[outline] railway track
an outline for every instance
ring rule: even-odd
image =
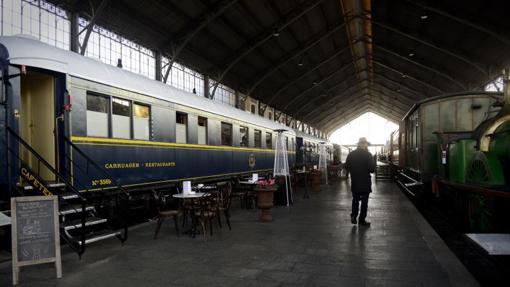
[[[439,205],[431,203],[419,206],[415,204],[420,212],[444,241],[450,249],[459,259],[468,270],[482,286],[510,286],[510,256],[490,256],[482,249],[468,239],[452,220],[452,214],[439,207]]]

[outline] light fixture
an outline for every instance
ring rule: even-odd
[[[303,63],[301,61],[296,65],[300,66],[303,66]]]
[[[408,76],[404,73],[401,74],[402,78],[406,78]]]
[[[272,36],[277,37],[281,36],[280,35],[280,33],[278,29],[276,27],[273,32]]]
[[[413,57],[415,54],[411,52],[411,53],[408,54],[409,57]]]
[[[428,15],[424,14],[423,13],[420,17],[421,20],[425,20],[428,19]]]
[[[314,86],[318,84],[318,83],[314,81],[312,84],[314,85]]]

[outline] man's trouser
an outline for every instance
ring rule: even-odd
[[[351,217],[357,217],[359,213],[359,221],[364,221],[366,217],[367,213],[369,194],[370,193],[357,193],[353,192],[352,195],[353,196],[352,203],[352,210]],[[361,200],[361,211],[359,212],[359,203]]]

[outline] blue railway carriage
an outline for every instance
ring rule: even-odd
[[[287,139],[289,164],[294,166],[296,134],[292,129],[270,120],[213,101],[127,71],[68,51],[56,48],[26,36],[0,37],[0,43],[9,54],[10,65],[6,68],[4,80],[7,104],[0,117],[2,122],[1,133],[6,135],[1,142],[1,150],[10,160],[1,164],[3,190],[10,190],[2,195],[4,199],[12,193],[12,182],[20,182],[22,167],[29,171],[39,180],[47,183],[68,181],[81,191],[112,190],[117,187],[142,189],[149,186],[173,184],[183,180],[204,181],[235,177],[241,174],[272,172],[277,134],[276,129],[287,129],[283,134]]]

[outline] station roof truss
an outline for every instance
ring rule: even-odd
[[[186,1],[72,0],[50,1],[71,12],[76,12],[97,24],[109,29],[146,47],[159,51],[170,59],[170,65],[179,62],[207,75],[218,83],[227,85],[299,120],[323,130],[328,134],[363,113],[370,111],[395,121],[399,120],[416,101],[446,93],[478,89],[498,76],[510,60],[510,22],[506,20],[506,1],[485,1],[367,0],[191,0]],[[212,86],[210,96],[214,97],[216,87]]]

